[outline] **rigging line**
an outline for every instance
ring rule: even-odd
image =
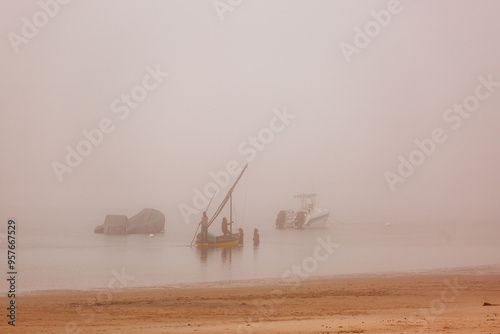
[[[233,205],[233,219],[234,223],[235,223],[233,227],[234,227],[237,225],[241,225],[240,214],[239,216],[239,211],[237,208],[237,204],[235,203],[238,203],[237,196],[238,196],[237,193],[233,193],[233,202],[232,207]]]
[[[239,225],[241,227],[245,226],[246,206],[247,195],[248,189],[248,175],[245,175],[245,191],[243,205],[243,209],[241,210],[237,209],[235,203],[240,203],[234,198],[242,194],[237,194],[233,193],[233,214],[235,217],[235,225]]]
[[[230,198],[232,194],[232,193],[241,177],[248,166],[248,164],[246,164],[244,168],[242,170],[240,174],[236,180],[233,185],[228,192],[226,196],[222,202],[217,209],[213,216],[209,221],[207,225],[210,226],[220,213]]]
[[[236,205],[235,203],[237,202],[234,197],[233,195],[233,216],[235,224],[236,225],[238,224],[239,220],[238,214],[238,210],[236,209]]]
[[[242,221],[241,225],[243,226],[244,222],[245,222],[246,206],[247,199],[248,185],[248,172],[245,176],[245,192],[243,204],[243,212],[242,216],[243,216],[241,221]]]

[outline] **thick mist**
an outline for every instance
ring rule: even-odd
[[[207,200],[217,190],[210,210],[214,210],[236,178],[237,171],[248,162],[249,168],[234,191],[236,211],[247,226],[271,226],[279,209],[298,207],[294,194],[319,192],[318,205],[331,210],[331,224],[446,224],[443,233],[450,233],[459,225],[461,235],[480,226],[495,226],[500,218],[498,209],[500,182],[499,133],[500,116],[499,21],[500,2],[492,1],[369,1],[236,1],[221,7],[218,1],[73,1],[66,4],[52,1],[52,8],[35,2],[3,1],[0,5],[1,54],[0,179],[0,211],[4,220],[13,216],[23,223],[24,230],[46,228],[81,229],[82,219],[53,219],[49,217],[88,217],[89,232],[109,214],[132,215],[148,206],[164,212],[167,229],[182,232],[184,243],[194,231]]]

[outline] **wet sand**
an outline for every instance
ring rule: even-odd
[[[92,291],[48,291],[17,296],[16,327],[7,326],[5,307],[0,333],[399,333],[500,333],[500,276],[497,271],[487,272],[476,270],[448,270],[440,272],[342,276],[296,280],[287,284],[279,280],[273,281],[227,282],[148,289],[115,289]],[[8,298],[2,294],[1,305],[8,305]]]

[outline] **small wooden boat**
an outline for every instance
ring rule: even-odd
[[[240,237],[240,233],[233,233],[232,230],[233,217],[232,198],[233,191],[246,169],[248,165],[247,163],[243,169],[233,185],[229,190],[224,199],[221,203],[212,217],[208,222],[208,228],[212,224],[219,215],[224,208],[228,201],[230,214],[229,219],[230,224],[229,225],[230,233],[225,235],[213,236],[211,233],[203,242],[202,238],[201,233],[196,234],[198,230],[198,228],[195,233],[196,237],[196,247],[210,247],[214,248],[221,247],[233,247],[239,244]],[[197,227],[199,228],[202,223]]]
[[[240,234],[238,233],[234,233],[234,234],[226,236],[223,235],[215,237],[215,242],[207,242],[203,243],[203,242],[197,240],[196,245],[198,247],[233,247],[237,245],[239,240]]]

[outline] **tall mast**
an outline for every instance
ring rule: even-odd
[[[232,221],[233,223],[232,214],[232,193],[230,196],[230,222],[229,220],[230,224],[230,231],[232,234]]]
[[[224,207],[227,202],[227,201],[231,199],[231,217],[230,217],[232,220],[232,193],[238,182],[247,168],[248,164],[246,164],[237,179],[233,185],[229,190],[226,196],[222,202],[217,209],[213,216],[208,223],[208,226],[210,226],[220,213]]]

